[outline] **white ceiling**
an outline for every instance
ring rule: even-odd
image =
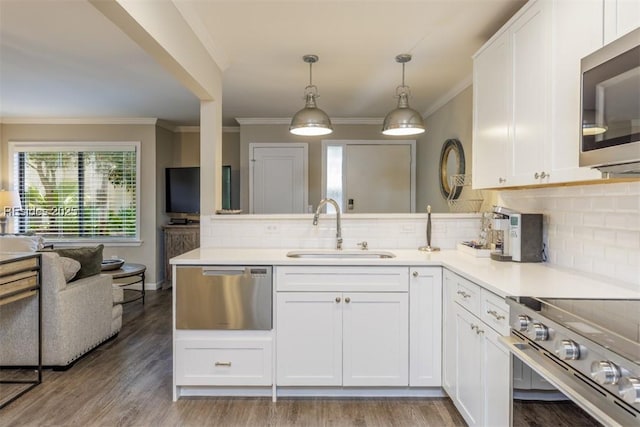
[[[395,106],[394,94],[401,77],[401,66],[393,60],[398,53],[413,53],[413,59],[406,67],[406,80],[412,91],[411,106],[422,113],[430,111],[449,92],[469,81],[472,69],[471,56],[526,0],[341,0],[294,0],[280,1],[258,0],[175,0],[176,5],[224,70],[223,87],[223,116],[225,125],[234,125],[237,117],[289,117],[303,106],[302,94],[308,82],[308,65],[302,61],[302,54],[319,54],[320,60],[314,67],[314,81],[320,92],[319,106],[332,117],[352,118],[382,117]],[[182,87],[149,56],[85,0],[38,0],[24,1],[0,0],[0,117],[156,117],[180,124],[197,124],[199,119],[199,100]]]

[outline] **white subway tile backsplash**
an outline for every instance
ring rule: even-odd
[[[544,213],[544,240],[547,246],[548,262],[554,264],[596,274],[605,278],[616,279],[640,285],[640,181],[619,183],[504,191],[500,192],[498,203],[507,207],[526,212],[522,207],[536,206],[535,212]]]
[[[617,231],[616,234],[616,246],[623,248],[636,249],[640,249],[640,232],[636,231]]]
[[[640,211],[640,198],[636,196],[620,196],[615,199],[615,206],[617,211],[627,211],[636,212]]]

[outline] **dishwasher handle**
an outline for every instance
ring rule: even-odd
[[[203,276],[235,276],[244,275],[247,271],[247,267],[216,267],[210,266],[212,267],[202,267],[202,272]]]

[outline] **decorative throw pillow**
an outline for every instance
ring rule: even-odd
[[[67,283],[71,281],[76,275],[81,268],[80,262],[68,257],[63,257],[59,257],[59,258],[63,271],[65,279]]]
[[[73,280],[77,280],[100,273],[101,271],[101,265],[103,258],[103,251],[104,245],[101,244],[95,247],[82,247],[74,248],[54,249],[51,251],[58,253],[62,257],[66,257],[71,258],[79,262],[81,266],[80,270],[76,274]]]

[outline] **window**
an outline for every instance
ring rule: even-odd
[[[32,143],[14,142],[9,144],[12,163],[13,187],[19,192],[23,209],[15,214],[14,226],[18,232],[33,232],[50,239],[69,240],[93,239],[102,241],[115,240],[138,240],[138,197],[137,193],[139,169],[139,143],[101,143],[97,144],[55,143]]]

